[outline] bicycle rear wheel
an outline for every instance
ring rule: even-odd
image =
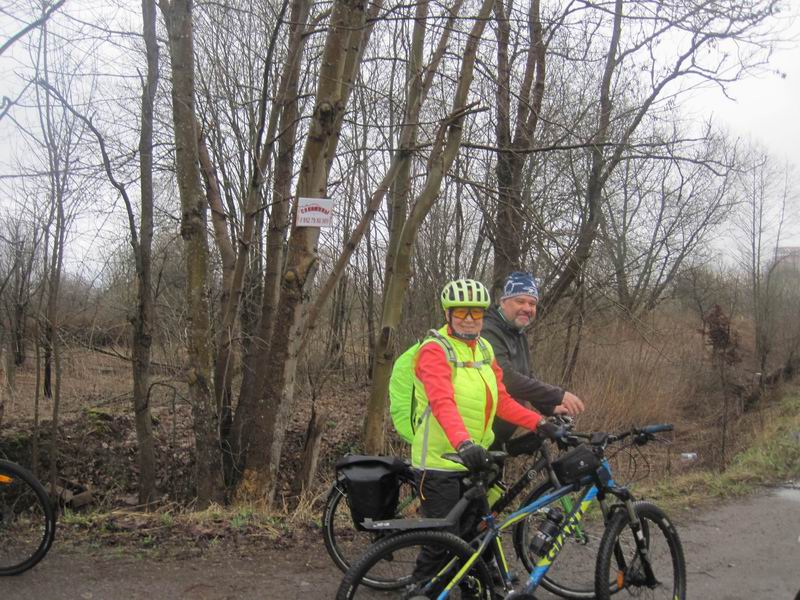
[[[328,493],[323,514],[322,528],[325,547],[337,567],[345,573],[353,562],[363,555],[369,545],[385,537],[386,533],[372,532],[358,529],[354,523],[347,500],[347,494],[344,484],[336,480]],[[419,501],[413,481],[402,478],[396,518],[414,518],[419,508]],[[366,577],[363,584],[379,589],[390,589],[399,586],[398,582],[384,578],[372,578]]]
[[[565,534],[564,545],[556,560],[549,569],[541,584],[548,591],[564,598],[579,600],[587,600],[595,597],[595,581],[590,569],[586,569],[582,566],[595,564],[602,536],[605,529],[604,517],[599,502],[594,500],[578,526]],[[529,573],[541,557],[531,550],[530,544],[546,514],[544,511],[536,511],[515,526],[513,536],[515,552]],[[550,482],[546,481],[530,492],[520,506],[529,504],[545,494],[555,490]],[[581,496],[577,492],[567,496],[551,506],[558,506],[566,516]]]
[[[47,494],[42,486],[29,471],[12,462],[0,460],[0,576],[16,575],[30,569],[44,557],[52,544],[55,534],[55,514]]]
[[[629,513],[625,510],[618,510],[611,518],[600,545],[596,566],[595,580],[598,600],[609,600],[613,589],[624,590],[630,595],[639,598],[662,598],[672,600],[686,600],[686,570],[683,550],[676,530],[662,510],[648,502],[636,502],[633,507],[646,532],[645,541],[648,559],[656,579],[648,582],[642,558],[637,550]]]
[[[393,598],[416,600],[438,597],[472,556],[474,552],[467,543],[454,535],[443,531],[424,530],[400,533],[386,538],[369,547],[366,553],[352,565],[346,573],[336,596],[337,600],[357,600]],[[492,584],[490,572],[482,559],[477,558],[460,582],[451,588],[448,597],[457,600],[492,600]],[[367,584],[365,580],[393,580],[402,585],[394,590],[377,590]],[[436,559],[422,561],[417,567],[417,559],[423,548]]]

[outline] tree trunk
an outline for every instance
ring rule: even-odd
[[[139,482],[139,504],[148,508],[156,498],[156,463],[149,398],[151,351],[153,315],[151,252],[153,228],[153,106],[157,86],[159,53],[156,35],[156,11],[155,0],[142,0],[143,34],[146,48],[147,68],[146,80],[142,92],[142,115],[139,145],[141,189],[140,235],[138,249],[133,238],[137,267],[137,311],[133,321],[132,351],[133,403],[138,450]],[[136,224],[129,223],[135,229]]]
[[[13,353],[10,347],[6,346],[6,344],[2,330],[0,330],[0,357],[3,363],[4,371],[2,380],[0,380],[0,430],[2,430],[2,426],[5,409],[5,398],[10,395],[10,388],[11,390],[9,375],[10,369],[9,364],[13,362]]]
[[[23,365],[25,361],[25,326],[27,314],[27,303],[15,301],[14,318],[12,323],[13,331],[13,347],[14,365],[18,367]],[[20,289],[20,295],[23,289]]]
[[[267,382],[265,398],[258,402],[252,419],[248,421],[244,437],[248,446],[244,471],[238,490],[239,496],[271,502],[276,489],[277,473],[289,412],[292,403],[298,350],[303,325],[304,297],[316,271],[316,246],[320,229],[294,225],[290,238],[285,274],[282,281],[280,298],[275,315],[269,359],[263,369],[272,375]],[[354,82],[363,48],[366,22],[364,4],[355,0],[338,0],[334,3],[325,47],[321,63],[314,111],[301,165],[296,197],[326,197],[327,179],[351,86]]]
[[[222,502],[224,495],[222,464],[218,436],[218,419],[212,391],[208,293],[208,267],[207,206],[201,183],[195,112],[193,39],[191,0],[161,0],[160,5],[164,13],[168,31],[172,72],[172,105],[176,152],[176,169],[181,205],[181,233],[184,243],[186,282],[186,324],[188,353],[187,376],[195,439],[198,507],[205,507],[214,502]]]
[[[49,443],[49,456],[50,464],[49,481],[51,490],[56,489],[56,484],[58,464],[58,438],[59,415],[61,395],[61,361],[60,344],[57,333],[58,329],[58,303],[64,250],[65,230],[64,200],[62,182],[57,182],[53,197],[56,204],[56,228],[53,238],[53,249],[52,260],[48,277],[48,294],[46,318],[48,335],[47,348],[53,360],[52,365],[54,372],[53,388],[51,388],[53,403],[52,409],[51,432]],[[46,376],[53,372],[46,370]]]
[[[34,398],[33,427],[31,449],[31,469],[34,474],[38,476],[39,468],[39,418],[41,391],[41,365],[42,361],[41,354],[41,339],[39,329],[39,322],[37,318],[35,326],[35,368],[36,372]]]
[[[450,117],[440,125],[429,159],[425,184],[403,228],[397,247],[397,252],[391,272],[387,272],[380,332],[376,342],[375,363],[365,425],[365,451],[369,454],[377,454],[383,451],[385,410],[392,365],[396,350],[396,332],[402,312],[403,299],[410,281],[413,250],[419,228],[440,192],[441,182],[453,163],[460,147],[463,120],[471,109],[466,103],[469,87],[472,81],[476,52],[487,20],[491,13],[493,0],[485,0],[470,34],[462,61],[460,74]]]
[[[301,456],[301,467],[292,484],[292,494],[297,496],[301,495],[303,491],[311,489],[315,479],[324,425],[327,420],[327,414],[323,411],[317,411],[316,406],[312,406],[311,417],[307,427],[303,450]]]

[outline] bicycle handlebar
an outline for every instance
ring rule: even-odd
[[[508,456],[508,452],[491,450],[493,451],[488,451],[491,462],[487,465],[485,469],[481,469],[481,472],[491,472],[495,471],[499,463],[500,463]],[[466,466],[458,453],[445,453],[440,456],[445,459],[463,466]],[[472,471],[468,471],[473,475],[476,473]]]
[[[631,436],[635,437],[634,443],[638,445],[643,445],[655,439],[655,434],[674,430],[673,424],[655,424],[633,429],[619,433],[597,432],[588,433],[582,432],[569,432],[557,441],[568,446],[576,446],[584,440],[588,441],[593,446],[605,448],[608,444],[621,441],[626,438]]]
[[[646,426],[640,429],[639,432],[647,434],[654,434],[664,432],[673,431],[675,427],[671,424],[655,424]]]

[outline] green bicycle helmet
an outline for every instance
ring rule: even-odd
[[[447,283],[441,292],[441,304],[444,310],[447,310],[454,307],[480,307],[486,309],[490,306],[490,299],[488,290],[481,282],[470,279],[460,279]]]

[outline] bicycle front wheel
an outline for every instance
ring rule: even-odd
[[[638,598],[680,600],[686,600],[686,570],[683,550],[676,530],[663,511],[654,505],[646,502],[636,502],[634,506],[635,512],[647,534],[644,538],[647,551],[647,560],[655,577],[648,577],[647,568],[635,544],[635,535],[627,510],[618,510],[611,518],[600,545],[596,566],[595,581],[598,600],[609,600],[612,589],[623,590]]]
[[[349,507],[345,485],[340,481],[335,481],[328,494],[323,514],[322,529],[325,546],[331,558],[339,569],[346,572],[354,561],[363,555],[369,545],[383,538],[386,534],[358,529],[354,523]],[[414,518],[420,505],[415,486],[411,480],[403,479],[401,483],[399,501],[395,518]],[[379,589],[390,589],[399,586],[398,582],[389,579],[367,578],[363,584]]]
[[[456,536],[443,531],[424,530],[401,533],[385,538],[370,547],[364,555],[352,565],[345,575],[337,593],[336,600],[362,600],[378,598],[392,598],[418,600],[437,597],[446,589],[450,589],[448,597],[457,600],[492,600],[492,583],[490,573],[482,558],[476,558],[458,584],[452,584],[455,577],[473,556],[474,550],[465,542]],[[402,585],[393,591],[379,591],[367,585],[366,580],[393,580]]]
[[[598,501],[594,500],[577,526],[564,533],[564,544],[556,560],[549,569],[541,584],[548,591],[564,598],[578,600],[586,600],[595,598],[595,582],[590,569],[585,569],[584,565],[595,564],[600,543],[605,527],[603,512]],[[541,557],[531,549],[531,543],[542,522],[546,517],[544,511],[536,511],[515,526],[513,536],[515,552],[529,574]],[[524,506],[531,503],[543,495],[555,490],[550,482],[546,481],[530,492],[520,506]],[[581,498],[577,492],[564,497],[551,505],[561,509],[565,516]]]
[[[55,514],[47,494],[42,486],[30,472],[17,464],[0,459],[0,576],[16,575],[30,569],[44,557],[52,544],[55,534]]]

